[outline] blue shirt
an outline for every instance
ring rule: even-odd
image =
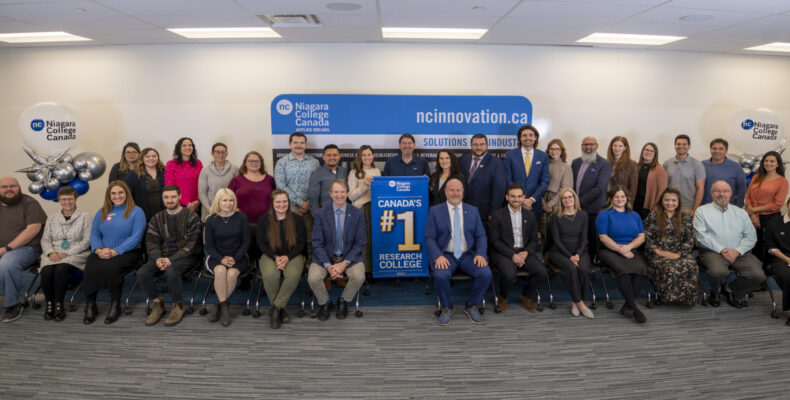
[[[701,204],[707,204],[712,202],[712,198],[710,191],[712,184],[720,180],[726,181],[730,186],[733,192],[729,202],[739,207],[743,207],[747,189],[746,181],[746,177],[741,166],[736,162],[727,158],[723,163],[712,163],[710,159],[701,161],[705,170],[706,178],[703,198]]]
[[[695,212],[693,223],[698,245],[715,252],[720,253],[724,248],[737,250],[740,254],[744,254],[753,248],[757,238],[755,229],[746,211],[739,207],[730,205],[723,211],[716,203],[710,203],[699,207]]]
[[[102,211],[100,208],[95,215],[91,228],[90,238],[91,250],[94,251],[100,248],[109,248],[113,249],[120,255],[124,254],[140,247],[140,243],[146,228],[146,223],[144,214],[141,208],[135,206],[127,218],[123,219],[126,208],[124,204],[120,206],[114,206],[102,221]]]
[[[596,225],[597,233],[606,235],[618,244],[623,245],[627,244],[633,241],[639,234],[644,232],[642,221],[638,213],[634,212],[620,212],[612,208],[600,211],[596,219]]]
[[[286,191],[289,197],[290,203],[297,206],[301,206],[303,202],[309,201],[308,195],[309,182],[312,172],[320,167],[318,160],[306,154],[301,162],[295,158],[291,152],[287,156],[280,159],[275,166],[274,176],[276,188],[281,189]]]
[[[427,160],[414,154],[412,159],[408,164],[403,162],[401,155],[397,155],[387,159],[384,168],[382,172],[382,176],[430,176],[430,170]]]

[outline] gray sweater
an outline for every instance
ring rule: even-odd
[[[199,197],[202,207],[202,221],[206,222],[213,199],[219,189],[228,187],[228,185],[233,178],[238,175],[238,168],[227,160],[222,168],[216,167],[212,161],[202,169],[199,175],[198,188]]]
[[[84,269],[87,258],[91,251],[90,246],[90,237],[92,222],[91,216],[87,213],[81,210],[77,209],[69,220],[67,221],[61,212],[59,211],[48,216],[41,241],[42,252],[40,266],[43,267],[48,265],[55,264],[47,255],[53,252],[63,252],[67,253],[67,257],[58,263],[69,264],[79,269]],[[63,241],[64,235],[69,243],[68,249],[62,249],[61,245]]]

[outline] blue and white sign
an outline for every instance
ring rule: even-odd
[[[425,229],[429,210],[428,197],[428,177],[375,177],[371,184],[372,261],[373,259],[372,272],[375,278],[414,277],[427,277],[429,273],[429,260],[425,242]]]

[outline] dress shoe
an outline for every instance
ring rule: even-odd
[[[57,322],[63,321],[66,317],[65,310],[63,302],[55,302],[55,307],[54,320]]]
[[[99,311],[95,301],[87,304],[86,303],[85,314],[83,319],[83,323],[87,325],[92,324],[95,320],[97,316]]]
[[[44,315],[43,314],[44,319],[48,321],[53,319],[54,317],[54,305],[52,301],[46,301],[46,306],[45,310]]]
[[[647,321],[646,317],[642,311],[638,309],[637,309],[633,311],[633,314],[636,322],[642,324],[646,323]]]
[[[280,319],[281,323],[286,324],[291,322],[290,316],[289,315],[286,311],[285,307],[281,307],[280,309],[279,307],[280,315]]]
[[[525,309],[529,312],[533,313],[536,312],[537,308],[533,301],[523,293],[521,293],[521,299],[524,305]]]
[[[161,297],[159,301],[155,301],[152,308],[145,321],[145,325],[151,326],[157,323],[165,312],[165,307]]]
[[[170,313],[168,317],[165,322],[165,326],[172,326],[176,325],[181,322],[185,314],[185,308],[182,302],[179,301],[173,305]]]
[[[742,307],[742,302],[736,299],[735,294],[727,287],[725,291],[726,300],[729,305],[737,309],[741,309],[743,306]]]
[[[111,324],[117,321],[121,314],[121,309],[120,302],[111,302],[110,308],[106,317],[104,321],[105,324]]]
[[[580,309],[577,307],[571,307],[571,314],[573,317],[577,317],[581,315]]]
[[[712,291],[710,294],[709,301],[708,299],[709,304],[713,307],[719,307],[721,302],[720,299],[720,294],[718,291],[714,292]]]
[[[220,322],[223,327],[228,327],[231,323],[230,312],[230,308],[229,310],[230,305],[229,300],[225,300],[225,301],[220,303],[221,309],[222,309],[220,318]]]
[[[508,309],[507,298],[501,295],[497,295],[497,299],[496,303],[497,303],[494,308],[494,312],[497,313],[506,312]]]
[[[631,307],[626,304],[625,303],[621,309],[620,308],[620,313],[628,318],[632,317],[634,315],[634,311]]]
[[[344,319],[347,317],[348,313],[347,303],[341,298],[339,298],[337,303],[336,318],[339,319]]]
[[[220,303],[217,303],[216,307],[213,313],[209,315],[208,320],[209,322],[214,323],[219,321],[221,317],[221,312],[222,314]]]
[[[584,308],[586,309],[580,309],[581,314],[585,317],[590,319],[594,319],[595,317],[593,311],[588,308]]]
[[[272,309],[270,313],[270,327],[273,329],[278,329],[281,327],[281,323],[280,308],[272,307]]]
[[[321,321],[326,321],[329,317],[330,316],[329,311],[329,300],[328,302],[320,306],[317,314],[317,318]]]

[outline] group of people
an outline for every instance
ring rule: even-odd
[[[414,153],[415,139],[410,133],[399,136],[400,154],[387,159],[382,172],[375,166],[373,147],[361,145],[349,171],[341,165],[338,146],[325,145],[320,162],[306,153],[306,135],[296,132],[289,136],[290,153],[276,162],[273,177],[266,172],[262,154],[248,151],[239,169],[227,160],[229,147],[222,143],[212,145],[212,160],[204,169],[191,138],[179,138],[170,161],[164,166],[156,149],[126,143],[119,162],[112,167],[103,205],[93,216],[77,208],[77,193],[67,186],[57,192],[61,210],[47,217],[35,199],[21,193],[18,181],[9,177],[0,179],[0,274],[5,292],[5,323],[18,319],[23,309],[18,300],[22,269],[39,261],[46,307],[44,319],[64,320],[63,302],[70,275],[81,269],[86,304],[83,322],[90,325],[97,317],[96,293],[107,288],[111,301],[105,324],[119,319],[121,290],[125,276],[133,271],[154,307],[144,323],[157,324],[167,311],[155,279],[163,274],[173,303],[164,325],[177,325],[185,315],[181,279],[186,272],[202,267],[211,274],[219,303],[208,320],[227,326],[231,323],[229,300],[240,278],[257,265],[272,306],[268,314],[273,329],[291,320],[285,309],[304,271],[319,306],[315,316],[323,322],[334,308],[336,318],[345,319],[351,302],[371,269],[370,185],[375,176],[429,176],[430,209],[425,240],[431,262],[434,288],[440,299],[439,324],[451,324],[450,278],[458,268],[475,280],[463,312],[476,324],[485,323],[479,309],[495,270],[499,278],[495,312],[508,311],[508,296],[520,271],[526,272],[527,282],[519,295],[526,310],[536,312],[535,297],[551,269],[559,273],[571,297],[571,315],[595,318],[584,302],[594,261],[612,270],[625,303],[620,312],[642,324],[647,319],[634,300],[650,278],[661,302],[693,305],[697,301],[699,262],[707,271],[712,287],[710,305],[719,306],[722,292],[729,304],[740,309],[747,294],[764,281],[763,260],[784,290],[783,310],[790,310],[790,244],[786,238],[790,217],[780,215],[789,190],[780,153],[767,152],[749,186],[739,165],[726,157],[728,141],[717,138],[710,143],[711,158],[700,162],[689,155],[690,137],[681,134],[675,138],[675,155],[660,165],[656,144],[644,144],[638,161],[632,160],[629,141],[620,135],[611,140],[605,157],[598,155],[595,137],[583,138],[580,157],[567,164],[566,147],[560,139],[550,140],[545,152],[538,149],[539,131],[529,124],[518,130],[519,147],[506,153],[503,161],[488,151],[488,138],[480,133],[471,138],[471,151],[458,158],[453,150],[439,150],[433,174],[427,161]],[[345,288],[334,306],[329,297],[330,280]],[[730,268],[738,273],[737,280],[727,283]]]

